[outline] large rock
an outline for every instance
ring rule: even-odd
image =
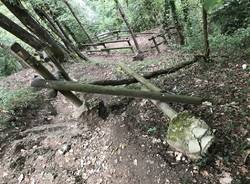
[[[214,139],[214,136],[212,131],[206,123],[202,120],[198,119],[191,115],[185,112],[181,113],[170,122],[167,134],[167,141],[170,146],[175,149],[179,151],[184,153],[192,159],[195,160],[202,158],[205,154],[212,143]]]

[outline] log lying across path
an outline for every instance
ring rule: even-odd
[[[147,88],[148,91],[161,92],[162,90],[148,81],[144,78],[135,72],[124,64],[122,63],[117,64],[129,75],[133,77]],[[152,102],[153,103],[161,109],[166,116],[172,120],[173,119],[177,116],[178,113],[173,109],[166,103],[158,102],[160,101],[151,100]]]
[[[175,72],[183,68],[191,65],[197,62],[202,59],[204,59],[204,56],[200,55],[196,55],[192,60],[185,62],[179,64],[171,68],[165,69],[160,70],[156,71],[146,74],[142,75],[142,77],[146,79],[150,79],[156,77],[157,77],[164,74],[170,74]],[[127,78],[129,79],[113,80],[103,80],[91,82],[90,84],[106,86],[111,86],[126,85],[135,83],[139,82],[134,78]]]
[[[207,124],[202,120],[193,116],[193,115],[186,112],[178,113],[173,109],[166,103],[161,102],[153,100],[151,100],[155,105],[159,107],[163,112],[170,120],[168,123],[168,128],[166,138],[167,143],[174,149],[184,153],[192,159],[197,160],[201,158],[205,155],[208,149],[213,142],[214,138],[213,132]],[[161,91],[161,89],[154,85],[144,78],[122,63],[119,63],[119,66],[128,74],[133,77],[137,80],[147,88],[146,90],[155,91]]]
[[[37,87],[46,88],[64,91],[74,91],[86,93],[91,93],[109,95],[122,96],[133,97],[150,99],[157,100],[163,102],[176,102],[181,103],[196,104],[200,104],[205,100],[201,99],[203,98],[178,95],[171,95],[159,92],[154,92],[144,91],[134,90],[123,88],[112,87],[108,86],[109,87],[93,85],[76,82],[66,81],[56,81],[39,79],[32,82],[32,87]]]

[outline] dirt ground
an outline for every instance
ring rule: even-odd
[[[246,184],[250,182],[249,171],[249,124],[250,119],[249,90],[249,71],[243,70],[242,65],[248,62],[242,58],[233,62],[229,59],[225,61],[216,60],[211,63],[198,63],[170,75],[164,75],[152,81],[164,90],[173,93],[200,96],[212,102],[212,106],[200,106],[180,104],[170,104],[178,111],[189,111],[204,120],[215,130],[216,140],[207,157],[197,163],[192,162],[184,155],[169,148],[165,140],[168,121],[158,109],[148,100],[126,98],[97,95],[88,95],[78,94],[82,98],[88,99],[95,98],[102,99],[109,108],[109,116],[105,119],[100,118],[95,110],[89,114],[85,114],[79,120],[73,116],[77,109],[60,94],[56,100],[47,100],[46,95],[46,89],[41,92],[41,101],[39,105],[29,107],[23,110],[22,117],[16,119],[18,126],[14,129],[0,130],[0,183],[5,184],[25,183],[30,184],[47,184],[51,183],[70,184],[82,183],[93,184],[158,184],[190,184],[194,183],[201,184]],[[132,61],[133,54],[129,52],[124,53],[114,52],[110,55],[104,54],[97,54],[89,57],[98,64],[71,63],[64,66],[71,77],[78,80],[91,82],[97,80],[126,78],[125,74],[121,72],[115,63],[122,61],[132,66],[141,73],[166,68],[190,59],[190,55],[173,50],[165,46],[161,46],[162,53],[157,55],[156,51],[147,54],[145,61]],[[35,71],[27,69],[0,81],[0,86],[10,89],[18,89],[29,85]],[[144,49],[149,47],[146,36],[139,39],[142,46],[145,42]]]

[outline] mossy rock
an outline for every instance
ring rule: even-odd
[[[212,143],[214,139],[213,133],[208,125],[202,120],[198,119],[186,112],[182,113],[181,113],[170,122],[166,138],[169,145],[175,149],[183,153],[184,153],[192,159],[196,160],[201,158],[205,154]]]

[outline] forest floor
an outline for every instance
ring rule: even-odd
[[[63,184],[76,183],[101,184],[109,183],[120,184],[189,184],[193,183],[202,184],[242,184],[250,182],[249,171],[249,127],[250,115],[249,94],[247,90],[250,75],[248,70],[243,70],[242,65],[248,63],[245,59],[233,60],[229,59],[225,61],[216,60],[210,63],[196,63],[173,74],[165,75],[151,81],[163,90],[177,94],[193,95],[213,99],[212,106],[206,106],[171,104],[171,106],[179,112],[186,110],[205,121],[215,130],[216,141],[210,149],[207,157],[197,163],[192,162],[185,155],[170,149],[165,140],[168,120],[151,102],[147,100],[97,95],[79,95],[82,99],[101,98],[110,109],[110,114],[105,120],[99,117],[96,111],[84,115],[79,119],[75,118],[74,113],[77,109],[60,94],[55,101],[46,98],[46,90],[42,90],[37,104],[31,104],[17,114],[14,120],[15,128],[0,130],[0,183],[12,184],[16,183],[39,184],[59,183]],[[82,81],[91,81],[107,79],[117,79],[128,77],[115,64],[121,61],[131,66],[141,73],[167,68],[191,59],[191,55],[162,46],[162,54],[156,54],[156,52],[148,53],[144,61],[132,61],[133,54],[129,52],[114,52],[110,55],[104,54],[97,54],[90,57],[96,64],[70,63],[65,65],[66,69],[74,79]],[[29,86],[35,71],[28,69],[15,74],[0,81],[0,86],[12,90]],[[147,43],[147,38],[142,36],[140,43]]]

